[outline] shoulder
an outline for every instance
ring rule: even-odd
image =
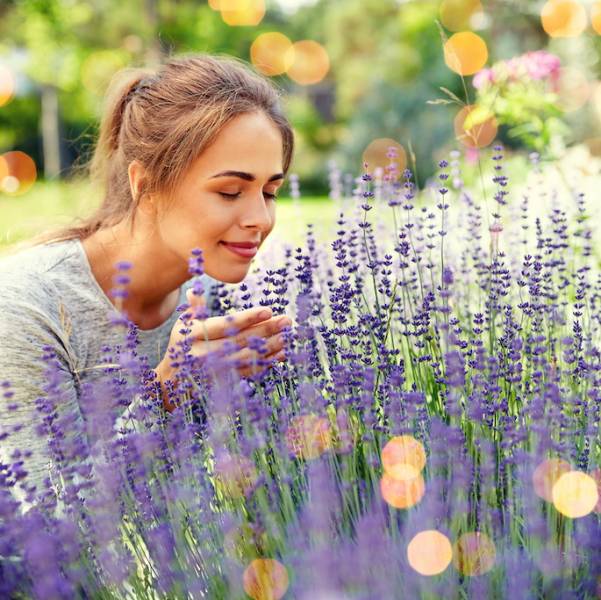
[[[0,326],[4,333],[10,331],[18,335],[19,331],[33,333],[36,327],[58,332],[61,328],[62,301],[52,277],[48,273],[64,254],[64,250],[47,247],[33,247],[12,255],[0,257]]]
[[[73,257],[76,250],[75,244],[75,240],[65,240],[63,241],[36,245],[24,248],[15,252],[7,251],[0,255],[0,276],[17,276],[21,273],[32,273],[43,274],[49,271],[68,258]]]

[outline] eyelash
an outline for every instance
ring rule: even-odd
[[[236,194],[231,194],[223,193],[219,192],[220,195],[228,199],[232,200],[237,198],[240,196],[240,192]],[[275,201],[276,200],[278,196],[277,195],[264,192],[264,195],[270,199],[274,200]]]

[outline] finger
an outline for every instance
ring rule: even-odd
[[[201,322],[193,323],[191,329],[191,335],[196,339],[202,339],[213,340],[235,335],[241,331],[272,318],[271,308],[267,307],[256,307],[224,316],[210,317]]]
[[[272,337],[280,335],[284,329],[291,326],[292,322],[290,318],[285,316],[280,315],[266,321],[257,325],[252,326],[238,333],[233,339],[240,347],[246,347],[253,336],[269,339]]]
[[[192,310],[193,319],[204,319],[209,316],[206,307],[206,300],[204,294],[197,295],[192,292],[194,292],[193,288],[189,288],[186,292],[186,298],[187,302]]]

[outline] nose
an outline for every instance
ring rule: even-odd
[[[242,226],[245,228],[253,228],[262,231],[269,231],[273,225],[273,218],[272,213],[269,208],[268,203],[261,192],[252,202],[249,202],[244,213],[242,221]]]

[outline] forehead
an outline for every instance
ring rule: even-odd
[[[263,113],[251,113],[238,116],[228,122],[221,130],[211,145],[206,148],[195,162],[194,169],[197,173],[203,173],[205,177],[210,177],[220,171],[227,170],[245,171],[260,176],[268,176],[282,171],[283,155],[283,142],[281,134],[276,125]]]

